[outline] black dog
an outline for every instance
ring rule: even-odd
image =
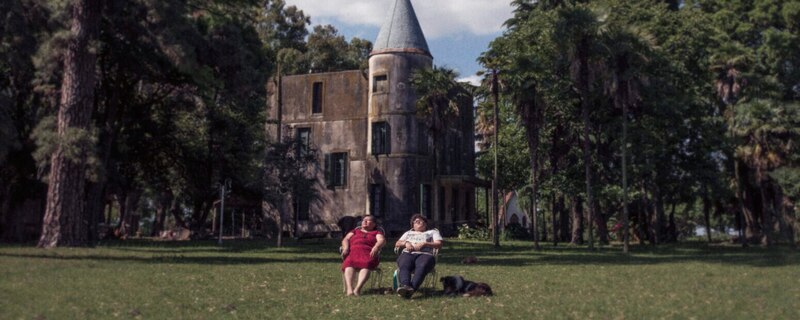
[[[457,275],[455,276],[449,276],[441,277],[440,281],[443,285],[445,295],[453,296],[457,294],[461,294],[465,297],[478,296],[489,296],[493,295],[491,287],[487,284],[465,280],[462,276]]]

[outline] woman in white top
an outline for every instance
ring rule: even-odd
[[[411,223],[412,229],[403,234],[399,240],[395,243],[395,248],[404,248],[397,260],[398,268],[398,280],[399,284],[398,293],[405,298],[410,298],[414,291],[418,289],[427,275],[434,267],[436,262],[432,253],[434,249],[440,249],[442,246],[442,238],[437,229],[427,230],[427,219],[420,214],[416,214],[411,217]],[[411,275],[413,272],[413,280]]]

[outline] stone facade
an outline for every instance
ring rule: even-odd
[[[434,139],[429,126],[430,120],[417,117],[416,96],[409,80],[415,70],[431,67],[433,62],[413,11],[408,0],[397,0],[389,17],[391,21],[384,26],[369,60],[369,69],[282,77],[279,85],[271,84],[268,115],[278,126],[268,126],[274,138],[280,126],[282,139],[293,137],[305,141],[316,150],[319,158],[317,181],[319,197],[302,206],[295,205],[282,208],[282,216],[289,220],[296,219],[297,233],[337,231],[336,223],[344,217],[352,216],[375,215],[390,234],[395,235],[409,230],[409,217],[418,211],[429,217],[433,225],[446,234],[452,234],[458,224],[476,222],[475,189],[474,118],[471,98],[461,101],[458,116],[448,120],[448,127]],[[412,47],[395,48],[396,43],[410,43]],[[294,212],[308,207],[308,214]],[[438,154],[438,166],[434,166],[434,154]],[[384,28],[401,28],[392,33]]]

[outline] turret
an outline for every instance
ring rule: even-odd
[[[414,91],[410,84],[410,78],[415,70],[422,68],[430,68],[433,60],[410,0],[395,0],[374,44],[369,60],[368,139],[368,156],[369,160],[367,178],[369,186],[366,212],[378,215],[393,230],[408,228],[408,218],[415,212],[425,212],[420,208],[426,196],[424,184],[428,184],[429,195],[432,171],[430,169],[428,131],[417,118]]]

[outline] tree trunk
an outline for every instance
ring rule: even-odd
[[[535,251],[540,249],[539,240],[539,235],[538,228],[539,222],[538,215],[532,205],[530,208],[531,223],[531,227],[532,235],[534,243],[534,247]],[[531,193],[531,203],[535,202],[534,201],[535,196]]]
[[[493,107],[493,114],[494,134],[493,138],[494,142],[494,150],[493,155],[494,161],[493,168],[492,191],[493,223],[493,243],[495,247],[499,247],[498,208],[497,192],[498,190],[498,176],[497,172],[498,164],[497,154],[499,146],[498,137],[499,139],[499,84],[497,76],[497,69],[492,69],[492,85]],[[535,204],[532,204],[534,208],[534,212],[536,211]],[[535,179],[535,175],[532,175],[531,179]],[[534,203],[536,198],[534,189]],[[535,159],[530,160],[535,162]],[[531,170],[534,170],[532,165]]]
[[[591,124],[589,114],[589,77],[588,54],[589,49],[588,39],[583,38],[579,45],[579,55],[580,65],[578,85],[578,90],[580,94],[581,111],[583,126],[583,139],[582,143],[586,189],[586,207],[588,214],[588,221],[589,249],[594,249],[594,235],[592,225],[592,221],[594,221],[594,213],[593,202],[594,204],[591,164],[591,153],[590,138]]]
[[[172,207],[175,200],[173,193],[169,190],[165,190],[159,193],[156,204],[156,214],[153,225],[151,236],[156,237],[160,236],[161,232],[164,231],[164,227],[167,216],[167,214]]]
[[[605,245],[609,244],[608,230],[606,220],[606,216],[603,214],[601,214],[600,206],[597,200],[594,204],[594,209],[595,223],[597,227],[598,236],[598,240],[600,244],[604,244]]]
[[[642,182],[641,189],[641,196],[640,209],[638,213],[638,225],[637,232],[639,235],[639,245],[643,245],[645,240],[646,239],[650,239],[648,229],[649,221],[648,217],[649,207],[647,197],[647,191],[645,187],[645,182]]]
[[[558,211],[560,229],[559,227],[559,237],[561,241],[565,242],[569,242],[571,239],[570,228],[569,224],[570,216],[566,209],[565,200],[564,195],[559,194],[556,201],[557,205],[556,207]]]
[[[657,182],[653,187],[653,197],[655,201],[653,206],[654,214],[654,222],[653,227],[654,241],[656,245],[663,243],[665,239],[666,231],[665,224],[666,226],[663,194]]]
[[[794,205],[788,197],[784,195],[780,195],[780,205],[783,216],[787,223],[787,238],[790,242],[792,248],[796,248],[797,244],[796,240],[796,236],[798,225],[795,213]]]
[[[761,242],[762,246],[769,247],[773,242],[771,235],[773,230],[772,215],[771,209],[768,204],[772,202],[768,200],[765,190],[769,184],[763,181],[759,187],[759,193],[761,201],[761,209],[762,235]]]
[[[119,206],[119,216],[116,229],[115,227],[115,236],[121,236],[126,233],[125,221],[127,220],[128,213],[127,206],[129,202],[127,200],[127,193],[123,191],[119,192],[115,197]]]
[[[623,195],[623,217],[622,221],[623,235],[623,253],[629,253],[629,222],[628,199],[627,163],[627,139],[628,123],[627,119],[628,115],[628,107],[627,103],[622,103],[623,113],[623,125],[622,158],[622,173]]]
[[[105,111],[97,122],[97,124],[100,129],[98,153],[104,174],[99,177],[96,182],[90,183],[87,194],[87,213],[90,222],[89,225],[90,241],[94,246],[98,239],[97,225],[101,222],[103,211],[105,207],[108,185],[108,180],[107,173],[111,171],[111,154],[115,139],[121,127],[119,124],[120,116],[120,107],[119,88],[109,88],[106,84],[112,81],[106,80],[100,80],[103,85],[103,90],[108,93],[105,100]],[[105,59],[101,58],[100,66],[101,70],[100,72],[103,79],[107,79],[111,78],[106,69]]]
[[[126,236],[130,236],[135,235],[138,230],[139,210],[139,201],[141,197],[141,192],[137,190],[133,190],[129,195],[127,201],[127,207],[126,232]]]
[[[582,245],[584,241],[583,236],[583,210],[581,202],[579,198],[575,197],[570,201],[571,203],[572,229],[572,235],[571,244],[578,245]]]
[[[189,229],[187,225],[180,209],[180,205],[178,200],[177,198],[173,200],[169,211],[175,220],[176,225],[181,228],[185,229]]]
[[[538,182],[539,164],[538,160],[539,152],[540,109],[536,101],[536,89],[533,87],[534,97],[527,101],[521,101],[518,107],[518,113],[520,113],[523,120],[526,131],[526,139],[528,144],[530,155],[529,161],[530,167],[530,172],[532,199],[532,209],[535,215],[538,210],[538,193],[539,187]],[[538,240],[534,245],[537,250],[539,249]]]
[[[757,202],[756,191],[748,183],[743,183],[743,195],[745,210],[742,212],[744,213],[745,231],[746,239],[749,244],[758,243],[762,235],[762,231],[760,222],[761,216],[760,212],[760,207]],[[760,199],[759,195],[758,199]]]
[[[94,96],[96,55],[90,47],[97,37],[102,4],[102,0],[79,0],[74,3],[71,9],[72,16],[70,31],[72,35],[69,39],[64,59],[64,70],[61,91],[60,105],[57,117],[57,134],[63,143],[76,143],[65,140],[79,135],[88,135]],[[47,202],[41,235],[38,246],[44,248],[50,248],[60,246],[89,246],[88,231],[88,217],[84,213],[84,198],[86,155],[91,147],[87,145],[79,146],[83,154],[77,155],[67,155],[68,146],[59,144],[51,158]],[[89,139],[83,143],[88,144]]]
[[[707,239],[708,243],[712,243],[711,226],[710,212],[711,206],[711,202],[708,196],[707,189],[703,187],[704,192],[703,193],[703,206],[704,222],[706,227]]]
[[[558,221],[558,217],[556,205],[555,194],[551,195],[551,205],[552,227],[552,237],[553,245],[554,247],[558,245],[558,232],[559,228]]]
[[[8,182],[1,185],[0,188],[0,240],[9,239],[8,231],[12,221],[11,214],[11,188],[14,183],[12,182]]]
[[[793,248],[795,247],[792,216],[788,215],[789,212],[783,202],[783,193],[780,187],[770,182],[770,187],[772,200],[769,202],[772,206],[775,217],[778,223],[778,228],[780,233]]]
[[[742,175],[743,166],[739,159],[734,159],[734,171],[736,186],[735,185],[737,201],[739,205],[739,209],[737,212],[739,228],[739,233],[740,241],[743,247],[747,247],[751,239],[755,236],[755,231],[752,227],[754,224],[754,220],[751,208],[748,204],[751,202],[749,196],[747,196],[746,187],[743,182]]]
[[[675,218],[676,202],[672,202],[670,212],[668,218],[668,226],[666,231],[667,233],[667,240],[670,242],[677,242],[678,238],[677,226],[676,223]]]

